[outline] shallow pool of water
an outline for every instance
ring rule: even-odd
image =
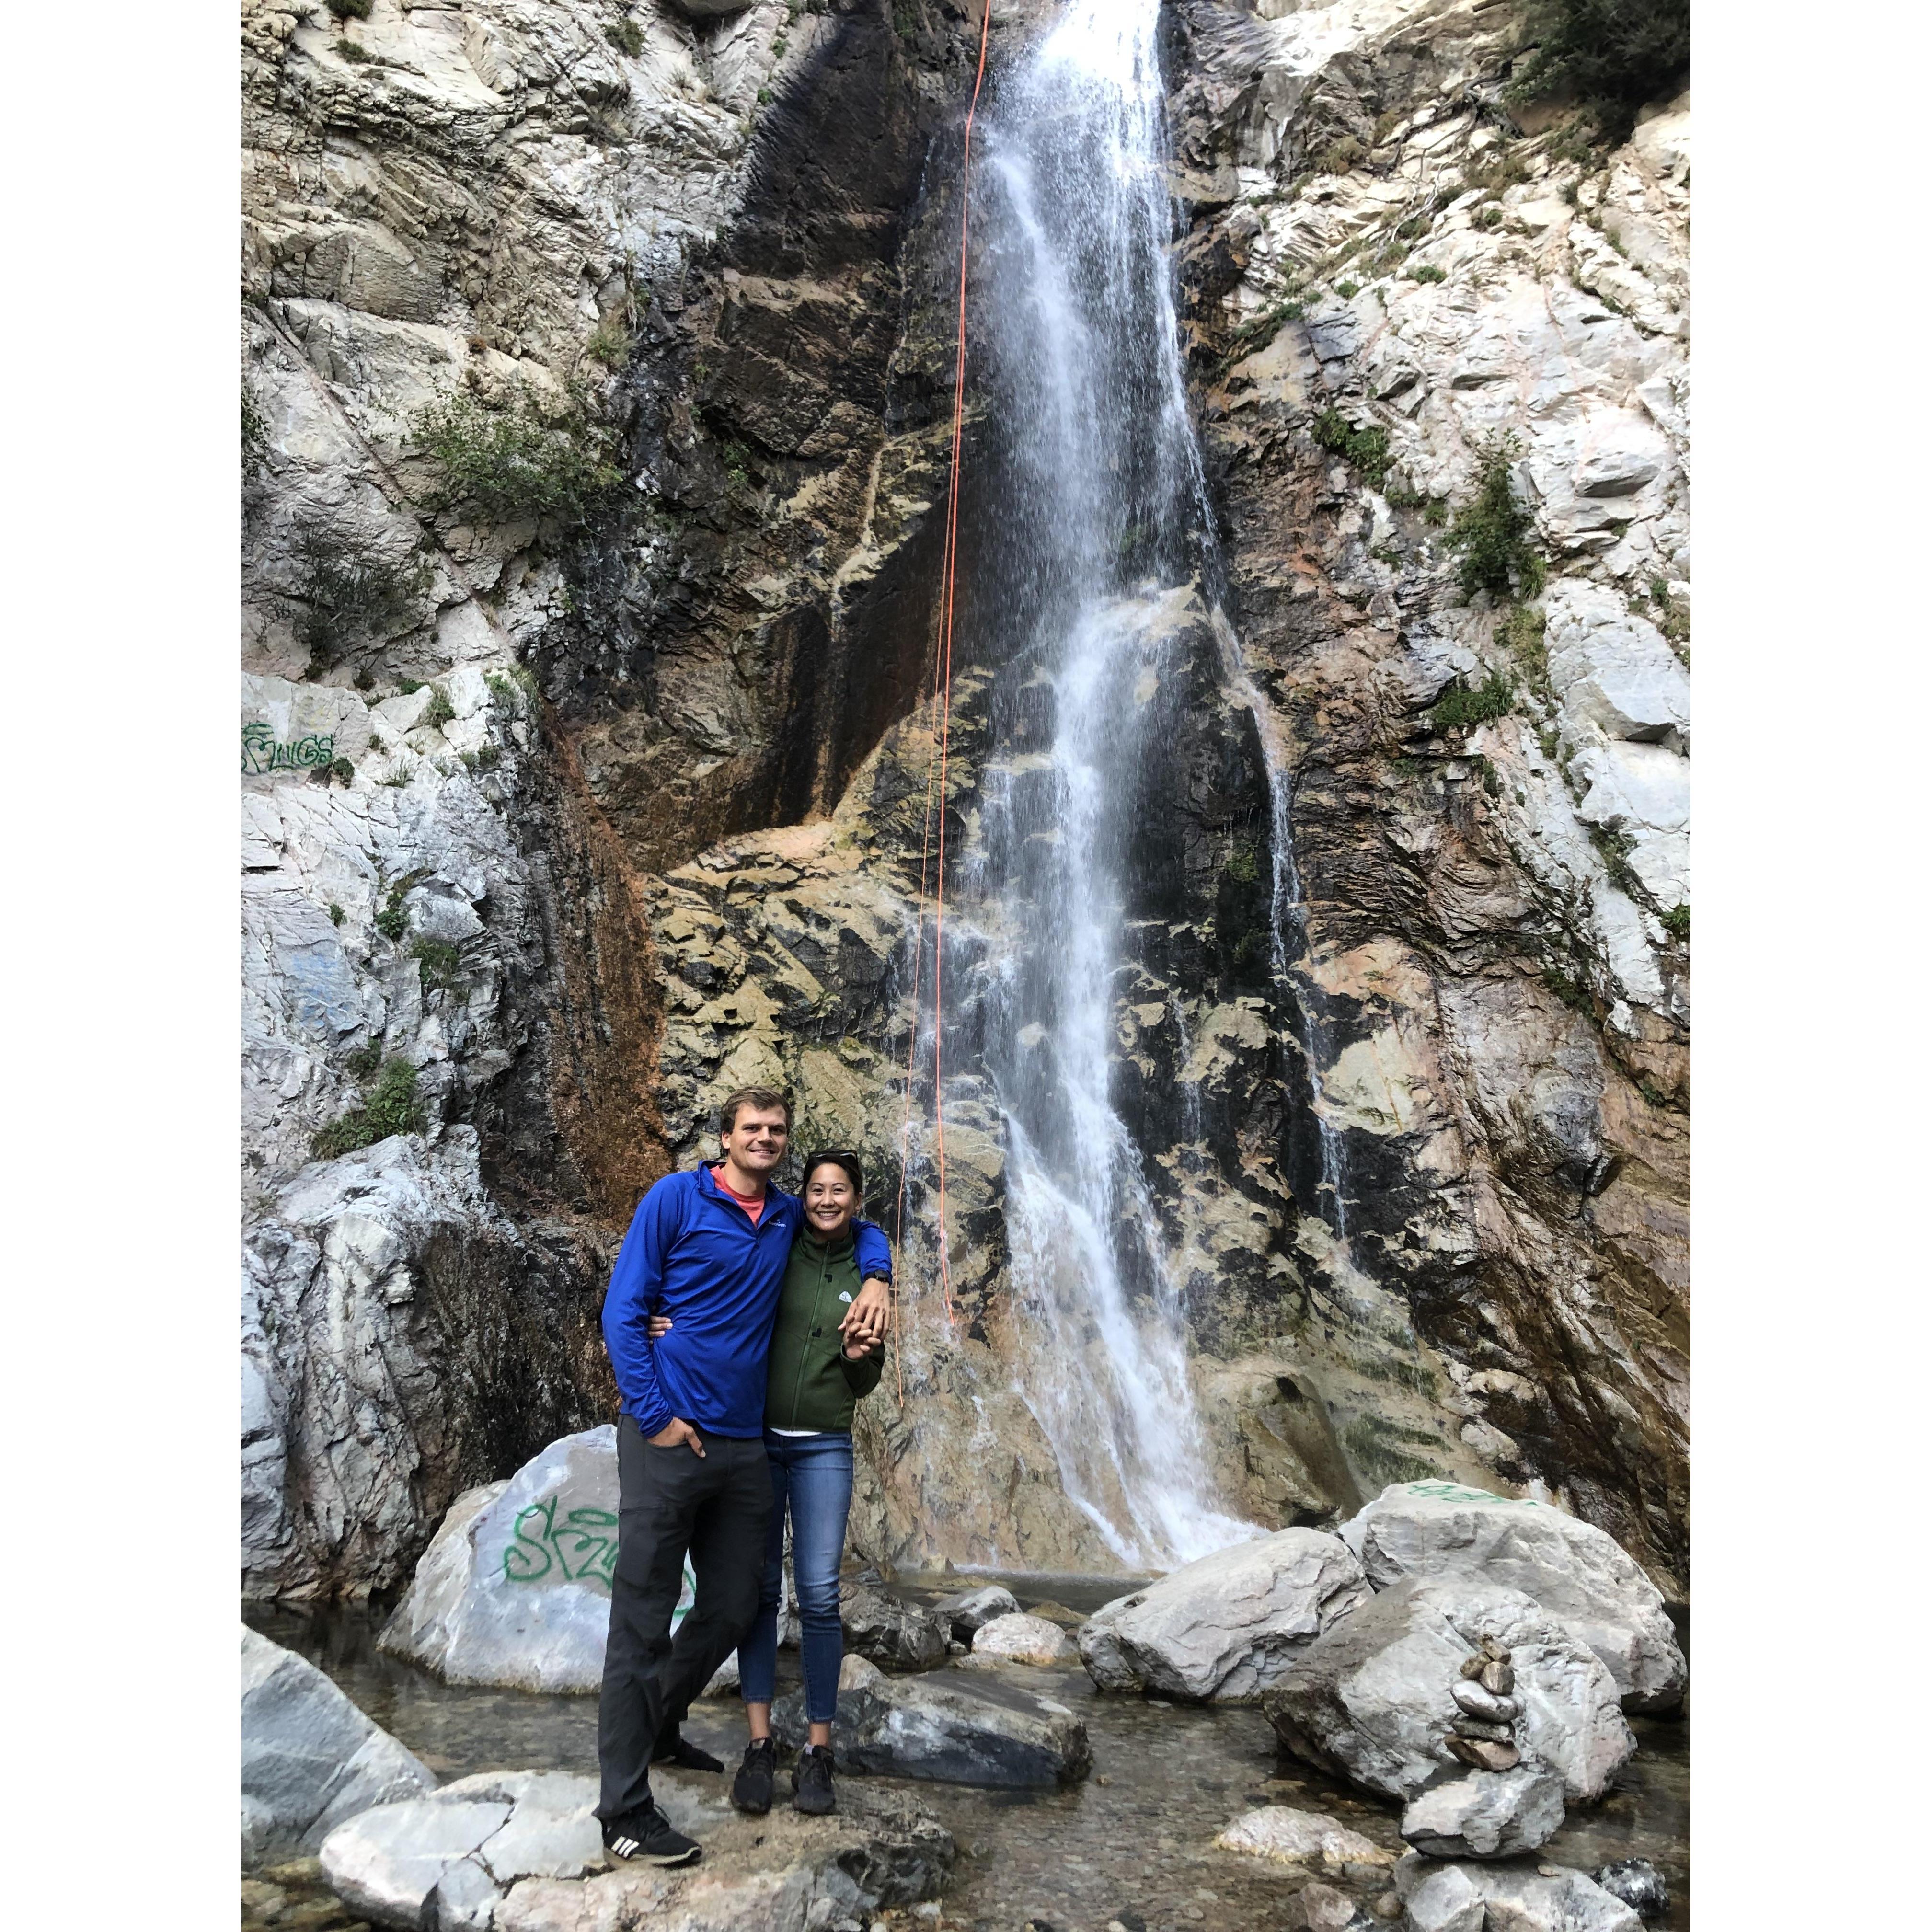
[[[1273,1732],[1258,1708],[1198,1708],[1096,1693],[1078,1670],[1029,1673],[1082,1715],[1092,1744],[1094,1774],[1072,1790],[1052,1792],[987,1792],[922,1782],[910,1789],[955,1834],[961,1854],[940,1924],[964,1932],[1022,1932],[1030,1923],[1059,1932],[1103,1932],[1111,1919],[1146,1932],[1273,1932],[1288,1926],[1289,1901],[1301,1880],[1282,1869],[1213,1848],[1213,1837],[1243,1810],[1272,1802],[1323,1811],[1397,1852],[1397,1810],[1322,1778],[1278,1754]],[[310,1611],[255,1606],[248,1622],[325,1669],[356,1702],[446,1780],[485,1770],[546,1767],[596,1774],[596,1699],[454,1687],[375,1650],[379,1619],[356,1606]],[[1666,1874],[1672,1889],[1670,1932],[1688,1932],[1689,1725],[1635,1720],[1641,1748],[1602,1804],[1575,1812],[1543,1859],[1589,1870],[1619,1857],[1648,1857]],[[1088,1612],[1123,1588],[1118,1581],[1011,1576],[1004,1580],[1026,1608],[1046,1601]],[[349,1918],[294,1880],[275,1912],[244,1912],[245,1925],[331,1932]],[[687,1733],[730,1763],[742,1748],[743,1724],[734,1700],[710,1700],[695,1708]],[[928,1598],[963,1580],[902,1579],[908,1594]],[[796,1681],[796,1653],[780,1653],[781,1692]],[[1346,1885],[1365,1899],[1382,1887]]]

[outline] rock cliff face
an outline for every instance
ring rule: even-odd
[[[630,8],[376,1],[366,20],[283,4],[245,7],[244,728],[245,1583],[256,1594],[365,1590],[399,1581],[458,1492],[609,1418],[596,1316],[610,1256],[644,1188],[707,1144],[712,1107],[747,1079],[789,1084],[802,1139],[862,1147],[890,1227],[898,1214],[949,415],[959,122],[976,7],[841,0],[721,16]],[[1150,780],[1130,957],[1118,985],[1119,1095],[1179,1260],[1208,1456],[1229,1508],[1274,1526],[1333,1522],[1386,1481],[1427,1473],[1520,1489],[1540,1482],[1684,1588],[1688,718],[1685,358],[1688,104],[1660,104],[1613,153],[1518,128],[1500,106],[1508,11],[1391,0],[1300,11],[1183,2],[1168,16],[1180,274],[1221,555],[1176,602],[1173,732]],[[855,1540],[868,1556],[1054,1568],[1108,1567],[1013,1372],[1022,1330],[1006,1291],[1005,1157],[992,1096],[950,1048],[947,1199],[953,1320],[940,1306],[930,1150],[915,1108],[902,1274],[909,1289],[902,1361],[862,1412]],[[990,768],[1012,755],[1013,679],[993,644],[975,650],[975,574],[996,567],[999,424],[970,424],[962,506],[962,667],[956,661],[946,800],[969,906],[980,806]],[[1547,584],[1461,588],[1454,520],[1497,452],[1532,514]],[[1288,998],[1259,958],[1271,853],[1266,764],[1291,781],[1302,890]],[[594,484],[544,502],[452,469],[480,442],[500,470],[504,426]],[[1048,9],[995,12],[994,62]]]

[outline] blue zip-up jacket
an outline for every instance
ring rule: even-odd
[[[748,1438],[762,1435],[770,1342],[791,1246],[804,1220],[800,1198],[771,1186],[757,1222],[718,1186],[708,1164],[658,1180],[641,1201],[620,1250],[603,1308],[602,1330],[626,1413],[649,1437],[679,1417],[704,1434]],[[853,1226],[860,1276],[891,1276],[890,1246],[877,1225],[855,1217]],[[658,1313],[670,1316],[675,1325],[655,1345],[647,1339],[646,1322]]]

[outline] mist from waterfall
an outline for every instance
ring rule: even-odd
[[[1013,485],[1000,510],[1000,593],[1023,616],[1012,711],[984,776],[980,837],[967,883],[997,911],[1004,940],[986,975],[983,1063],[1004,1123],[1014,1358],[1022,1394],[1052,1445],[1064,1486],[1124,1565],[1164,1568],[1261,1532],[1219,1507],[1187,1373],[1186,1318],[1142,1156],[1111,1093],[1126,902],[1136,831],[1151,804],[1143,778],[1184,682],[1185,640],[1207,617],[1198,586],[1206,501],[1187,407],[1168,250],[1173,232],[1156,37],[1159,0],[1078,0],[995,92],[986,115],[974,186],[975,310]]]

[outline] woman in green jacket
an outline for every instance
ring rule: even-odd
[[[793,1771],[794,1805],[802,1812],[824,1814],[836,1810],[830,1736],[843,1653],[838,1577],[853,1487],[852,1415],[856,1402],[878,1386],[884,1361],[880,1344],[847,1343],[839,1324],[861,1288],[851,1226],[863,1187],[858,1156],[836,1150],[811,1154],[803,1171],[804,1222],[790,1254],[770,1345],[764,1432],[775,1500],[757,1618],[738,1648],[740,1678],[751,1740],[730,1794],[738,1809],[759,1815],[772,1803],[776,1756],[771,1733],[784,1526],[789,1510],[809,1738]],[[653,1339],[670,1324],[659,1317],[650,1324]]]

